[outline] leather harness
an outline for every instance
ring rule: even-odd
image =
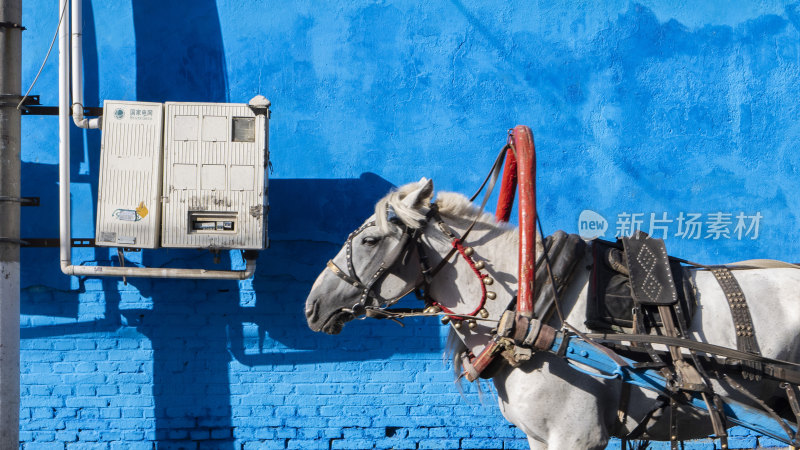
[[[491,340],[479,356],[464,353],[465,376],[472,382],[501,352],[513,366],[530,358],[533,350],[548,350],[553,341],[556,330],[545,324],[553,310],[557,311],[563,325],[622,365],[628,365],[611,349],[599,344],[595,340],[624,341],[642,345],[667,379],[672,380],[670,397],[661,399],[625,439],[631,439],[642,432],[655,413],[670,404],[670,436],[673,449],[677,449],[677,407],[681,390],[700,392],[707,405],[715,434],[721,439],[723,448],[727,448],[727,436],[721,399],[713,391],[696,351],[704,351],[740,361],[745,379],[759,380],[762,374],[795,383],[800,379],[800,372],[787,369],[775,361],[761,358],[751,318],[741,287],[726,266],[707,266],[679,260],[695,267],[710,270],[720,284],[730,307],[737,338],[738,351],[686,340],[688,322],[677,298],[663,241],[639,235],[623,239],[625,250],[624,269],[628,271],[635,303],[633,335],[602,335],[584,334],[567,323],[560,311],[558,293],[574,270],[572,262],[560,265],[557,277],[549,260],[560,261],[547,245],[542,265],[528,257],[532,235],[528,232],[521,234],[519,295],[526,294],[512,311],[513,302],[503,315]],[[356,317],[363,315],[380,318],[392,318],[419,314],[419,310],[396,312],[386,309],[414,290],[427,306],[422,315],[438,315],[441,311],[457,327],[466,319],[472,328],[476,320],[488,316],[483,307],[489,294],[485,286],[493,282],[471,258],[472,249],[464,246],[464,241],[480,217],[497,179],[507,150],[512,149],[512,158],[506,161],[506,169],[515,165],[518,157],[523,167],[523,198],[528,202],[526,208],[520,208],[520,223],[528,228],[536,219],[535,194],[525,182],[535,175],[535,157],[524,152],[518,155],[514,145],[514,137],[523,140],[523,148],[533,149],[532,135],[527,127],[517,127],[511,134],[488,176],[471,200],[475,198],[491,178],[491,182],[477,216],[460,238],[442,220],[435,203],[431,205],[425,221],[436,220],[439,230],[450,240],[452,247],[436,267],[431,268],[420,238],[425,226],[413,229],[390,217],[390,221],[403,229],[397,244],[388,252],[376,271],[364,281],[357,275],[352,258],[353,239],[366,229],[376,225],[375,220],[366,223],[349,235],[345,245],[348,271],[344,271],[331,260],[326,265],[336,276],[361,291],[359,299],[349,311]],[[428,289],[433,278],[457,252],[465,259],[481,282],[482,295],[478,306],[468,314],[455,313],[429,297]],[[419,256],[421,275],[411,289],[391,299],[383,299],[373,290],[399,261],[405,261],[415,247]],[[648,305],[658,310],[666,336],[643,335],[644,308]],[[625,426],[629,390],[622,388],[618,426]],[[513,200],[517,173],[505,180],[501,198]],[[667,344],[672,363],[669,367],[652,347],[653,342]],[[788,397],[799,420],[800,407],[792,391]],[[506,221],[510,209],[508,204],[501,204],[498,212]],[[547,286],[532,304],[533,287]],[[680,348],[688,349],[691,363],[685,360]],[[565,339],[556,353],[562,356],[566,350]],[[738,383],[729,382],[734,388],[748,394]],[[540,277],[539,266],[547,269]],[[769,407],[763,404],[766,410],[777,416]]]

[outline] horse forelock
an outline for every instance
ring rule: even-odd
[[[394,190],[388,194],[376,204],[375,209],[376,223],[383,232],[388,232],[392,229],[389,220],[389,208],[391,208],[393,216],[409,228],[416,229],[424,226],[429,208],[425,206],[417,208],[412,207],[403,202],[407,195],[419,187],[419,183],[409,183]]]

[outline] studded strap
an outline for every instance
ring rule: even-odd
[[[738,282],[729,269],[723,266],[715,266],[710,269],[720,285],[726,298],[730,308],[736,334],[737,344],[737,350],[744,351],[760,355],[759,347],[756,340],[755,333],[751,316],[744,294]],[[758,365],[758,367],[749,367],[753,370],[748,370],[748,364],[745,364],[743,375],[746,379],[759,379],[761,368],[759,363],[753,363]]]

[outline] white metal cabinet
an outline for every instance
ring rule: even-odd
[[[268,163],[268,114],[256,114],[245,104],[193,103],[167,102],[165,108],[163,195],[163,217],[161,231],[161,243],[164,247],[239,249],[262,249],[267,247],[267,176],[266,167]]]
[[[163,105],[159,103],[152,103],[106,100],[104,104],[104,113],[102,123],[102,140],[96,224],[96,244],[100,246],[147,248],[157,248],[159,243],[161,200]]]

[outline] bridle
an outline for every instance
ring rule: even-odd
[[[412,250],[410,245],[416,242],[419,246],[419,238],[422,233],[422,228],[412,230],[395,219],[389,221],[402,227],[402,234],[399,241],[386,255],[376,271],[363,282],[356,272],[352,257],[353,240],[361,233],[370,227],[377,226],[376,221],[371,221],[364,224],[349,235],[345,243],[345,252],[348,269],[347,273],[330,259],[327,264],[327,268],[337,277],[361,291],[358,302],[354,304],[349,311],[356,317],[366,314],[366,306],[371,306],[386,307],[395,303],[414,289],[412,289],[390,299],[383,299],[373,292],[373,288],[389,273],[388,269],[392,268],[400,261],[405,261]]]
[[[513,150],[513,144],[507,144],[501,150],[491,170],[478,190],[470,199],[471,202],[476,198],[491,179],[480,208],[470,225],[461,236],[457,237],[453,231],[444,221],[439,212],[436,204],[432,203],[423,223],[417,228],[412,229],[396,218],[391,207],[387,210],[388,221],[402,228],[402,234],[398,243],[387,253],[375,272],[364,281],[357,275],[353,261],[352,249],[354,239],[367,229],[378,225],[375,220],[369,221],[351,233],[345,243],[345,254],[348,271],[344,270],[330,259],[326,267],[341,280],[361,291],[358,301],[349,309],[343,309],[358,318],[371,312],[373,317],[391,317],[392,313],[386,309],[397,303],[400,299],[413,292],[426,304],[426,309],[408,310],[415,312],[425,311],[434,315],[444,311],[448,320],[453,320],[455,325],[464,320],[470,319],[469,325],[472,329],[477,318],[485,319],[489,316],[484,308],[487,298],[494,299],[495,293],[487,291],[486,286],[493,283],[493,279],[479,270],[483,268],[483,263],[476,263],[472,258],[473,249],[464,245],[465,239],[483,214],[484,209],[498,178],[507,149]],[[459,314],[441,305],[430,297],[428,291],[433,278],[449,261],[456,253],[460,254],[469,265],[481,282],[481,298],[477,307],[469,314]],[[420,276],[411,288],[390,299],[383,299],[373,290],[399,261],[405,262],[413,249],[412,245],[416,248],[420,261]],[[424,229],[432,220],[436,222],[437,228],[451,243],[452,248],[435,267],[430,267],[421,239]]]
[[[482,262],[477,263],[472,259],[473,249],[462,244],[467,233],[458,238],[439,213],[437,204],[431,204],[425,220],[419,228],[413,229],[401,224],[403,231],[399,241],[387,254],[374,273],[365,282],[357,275],[352,258],[352,248],[354,239],[367,229],[377,225],[374,220],[364,224],[349,235],[345,243],[345,253],[348,271],[344,270],[330,259],[327,264],[327,268],[340,279],[361,291],[358,302],[349,309],[343,310],[357,316],[386,317],[391,318],[397,314],[394,310],[387,309],[409,294],[415,292],[418,298],[425,301],[425,309],[402,310],[404,316],[425,311],[424,315],[435,315],[443,311],[447,320],[453,320],[455,325],[467,319],[472,328],[476,318],[486,319],[489,315],[484,308],[487,298],[495,298],[495,294],[487,290],[486,286],[493,283],[493,279],[480,271],[484,266]],[[434,277],[446,264],[455,253],[460,254],[481,282],[481,298],[476,308],[468,314],[461,314],[451,310],[435,301],[428,294],[430,285]],[[389,299],[382,298],[373,290],[389,272],[388,270],[400,262],[404,263],[415,247],[420,260],[420,275],[412,287]],[[435,268],[430,266],[421,238],[424,230],[431,221],[436,221],[436,228],[450,241],[452,248]],[[397,224],[398,220],[391,218],[390,222]],[[389,215],[393,214],[390,208]]]

